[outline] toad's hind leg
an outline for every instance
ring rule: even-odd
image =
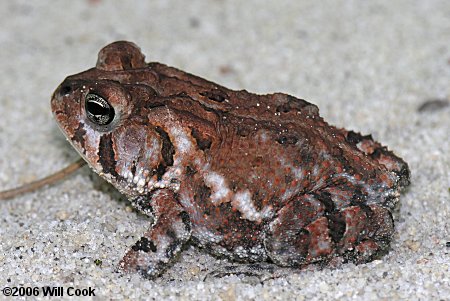
[[[265,239],[265,247],[269,257],[276,263],[283,266],[299,266],[320,261],[328,262],[335,257],[341,258],[345,261],[351,261],[357,263],[370,261],[377,255],[386,250],[394,230],[392,217],[389,210],[378,205],[371,205],[357,204],[337,210],[333,209],[329,193],[311,194],[299,196],[280,211],[277,218],[270,224]]]
[[[371,135],[364,136],[359,133],[351,131],[342,130],[344,133],[345,139],[351,144],[364,153],[364,154],[383,165],[390,171],[394,172],[398,177],[398,185],[401,187],[407,187],[410,183],[410,172],[407,163],[397,156],[391,151],[388,150],[387,147],[383,146],[378,142],[374,141]]]

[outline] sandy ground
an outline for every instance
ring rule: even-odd
[[[1,1],[0,6],[0,189],[6,189],[52,173],[76,159],[77,155],[60,133],[51,115],[49,104],[50,95],[65,76],[90,68],[95,64],[98,49],[110,42],[121,39],[131,40],[140,45],[148,60],[164,62],[232,88],[262,93],[281,91],[312,101],[320,107],[322,115],[332,124],[367,133],[386,144],[409,163],[412,173],[412,184],[403,196],[392,250],[380,260],[357,266],[350,263],[339,268],[299,272],[275,270],[286,274],[273,280],[258,276],[205,277],[219,268],[234,264],[226,260],[214,258],[190,246],[164,276],[154,281],[116,273],[115,268],[121,257],[148,226],[148,219],[132,210],[126,200],[86,168],[60,184],[8,201],[0,201],[0,288],[56,286],[95,289],[96,299],[206,300],[211,299],[236,300],[450,300],[450,241],[450,144],[449,140],[450,124],[450,5],[450,1],[323,1],[320,5],[307,1],[235,1],[93,1]],[[441,105],[429,105],[419,110],[422,103],[441,99]]]

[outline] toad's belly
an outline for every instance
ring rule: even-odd
[[[221,233],[216,230],[207,229],[203,227],[194,227],[192,233],[192,241],[199,246],[205,249],[210,253],[217,256],[224,256],[230,259],[238,261],[251,262],[265,261],[267,257],[266,251],[264,247],[264,231],[258,231],[251,233],[256,229],[238,229],[231,228]]]

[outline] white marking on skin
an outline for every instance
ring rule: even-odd
[[[319,180],[312,179],[312,183],[314,184],[311,188],[310,190],[313,191],[317,191],[324,187],[325,183],[325,181],[323,179],[319,178]]]
[[[280,197],[280,198],[283,202],[287,200],[289,200],[297,194],[298,194],[299,190],[300,189],[297,188],[293,189],[286,189],[286,191]]]
[[[257,139],[259,138],[259,143],[263,144],[267,142],[268,140],[268,136],[265,132],[261,131],[260,130],[259,137],[257,137]]]
[[[290,170],[295,180],[299,181],[299,182],[303,180],[304,178],[303,173],[303,169],[301,166],[297,167],[289,163],[288,164],[286,159],[280,156],[279,161],[281,166]],[[294,196],[299,193],[299,191],[303,188],[299,186],[301,185],[296,185],[298,186],[292,189],[286,189],[286,191],[279,198],[283,201],[287,201],[291,199]]]
[[[226,183],[226,181],[224,177],[214,172],[209,172],[209,173],[205,175],[204,180],[206,185],[213,190],[210,198],[213,203],[213,204],[217,205],[224,202],[228,202],[230,198],[232,192],[231,191],[228,187]]]
[[[180,160],[187,154],[193,151],[194,148],[190,139],[189,138],[189,134],[181,128],[177,126],[173,126],[168,129],[170,136],[175,140],[171,142],[173,143],[174,147],[176,147],[175,156],[176,157],[179,157]],[[175,157],[174,161],[176,161]]]
[[[319,241],[317,245],[318,249],[321,250],[326,250],[330,248],[331,246],[330,247],[330,242],[328,241]]]
[[[237,246],[239,247],[234,248],[233,253],[234,254],[238,256],[239,258],[243,258],[247,257],[247,251],[241,246]]]
[[[143,188],[145,184],[145,178],[140,178],[138,182],[137,181],[137,186]]]
[[[322,207],[322,203],[314,197],[310,195],[306,195],[305,197],[311,204],[315,206],[315,210],[317,211],[318,210]]]
[[[128,173],[127,178],[127,182],[130,183],[131,183],[134,176],[131,170],[129,170]]]
[[[141,167],[140,167],[135,175],[133,179],[133,183],[136,184],[143,178],[142,176],[143,172],[143,168]]]
[[[259,221],[263,218],[269,217],[273,214],[272,207],[268,206],[264,207],[261,211],[258,211],[254,205],[250,191],[246,190],[244,191],[235,193],[232,202],[232,206],[238,209],[242,215],[242,217],[251,221]]]
[[[198,239],[203,242],[218,243],[222,241],[223,240],[223,236],[218,234],[215,234],[209,230],[206,226],[197,226],[193,231],[195,232],[194,236]]]
[[[188,133],[181,128],[178,124],[173,124],[175,125],[170,125],[170,127],[166,129],[172,139],[172,143],[175,149],[174,160],[173,166],[169,167],[166,171],[162,176],[160,181],[158,181],[154,178],[148,180],[147,188],[151,190],[159,188],[172,188],[176,192],[180,189],[180,185],[178,180],[182,174],[183,168],[186,164],[185,162],[186,158],[185,157],[191,153],[194,148],[189,138]],[[168,110],[168,114],[171,119],[170,113]]]
[[[151,148],[150,146],[147,150],[146,148],[146,154],[145,156],[150,159],[150,162],[157,162],[159,158],[161,150],[161,145],[158,139],[154,138],[152,138],[151,141]]]
[[[303,168],[300,166],[297,167],[292,164],[288,163],[286,159],[282,157],[280,157],[279,160],[280,164],[282,167],[290,169],[293,175],[296,180],[301,181],[304,179],[303,172]]]
[[[352,185],[361,187],[367,194],[368,196],[367,204],[374,203],[378,203],[381,198],[385,198],[391,196],[396,196],[396,192],[393,188],[388,188],[385,183],[380,183],[373,186],[368,184],[364,181],[355,179],[356,178],[352,175],[344,172],[344,173],[337,174],[333,175],[333,179],[343,178],[350,182]],[[382,189],[383,193],[382,194],[374,188]]]
[[[320,166],[317,164],[316,163],[313,167],[312,177],[317,177],[319,173],[320,169]]]
[[[190,213],[190,219],[192,223],[197,225],[193,230],[193,234],[201,243],[208,242],[213,243],[218,243],[222,241],[223,237],[222,235],[213,233],[210,229],[214,227],[209,226],[208,220],[206,220],[197,204],[193,202],[193,192],[185,189],[180,194],[180,202],[183,207],[186,211]]]
[[[67,139],[74,147],[79,153],[89,164],[96,172],[102,172],[102,167],[97,161],[98,153],[98,149],[97,147],[100,143],[100,137],[103,135],[97,131],[96,131],[86,124],[85,125],[86,134],[84,135],[85,139],[85,148],[86,154],[83,154],[83,149],[73,144],[71,139]],[[95,146],[95,150],[93,147],[91,146]]]
[[[261,245],[256,245],[251,248],[252,249],[247,249],[242,246],[238,246],[234,248],[232,254],[237,257],[243,259],[247,258],[255,260],[263,260],[267,258],[266,252],[264,247]]]
[[[212,245],[211,251],[215,253],[216,255],[230,257],[233,255],[227,249],[219,245]]]
[[[210,201],[215,205],[231,201],[233,206],[241,213],[243,218],[253,221],[259,221],[263,218],[269,217],[273,214],[271,206],[267,206],[260,211],[258,211],[254,206],[251,193],[247,190],[234,193],[232,192],[227,183],[225,177],[217,173],[210,170],[210,164],[204,164],[201,168],[203,172],[205,184],[212,190]],[[200,163],[199,160],[195,160],[196,164]]]

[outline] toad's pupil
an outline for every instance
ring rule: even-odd
[[[89,94],[86,96],[85,107],[86,113],[88,118],[93,122],[99,125],[106,125],[110,123],[114,118],[115,112],[114,114],[114,109],[106,100],[99,96],[95,94]]]

